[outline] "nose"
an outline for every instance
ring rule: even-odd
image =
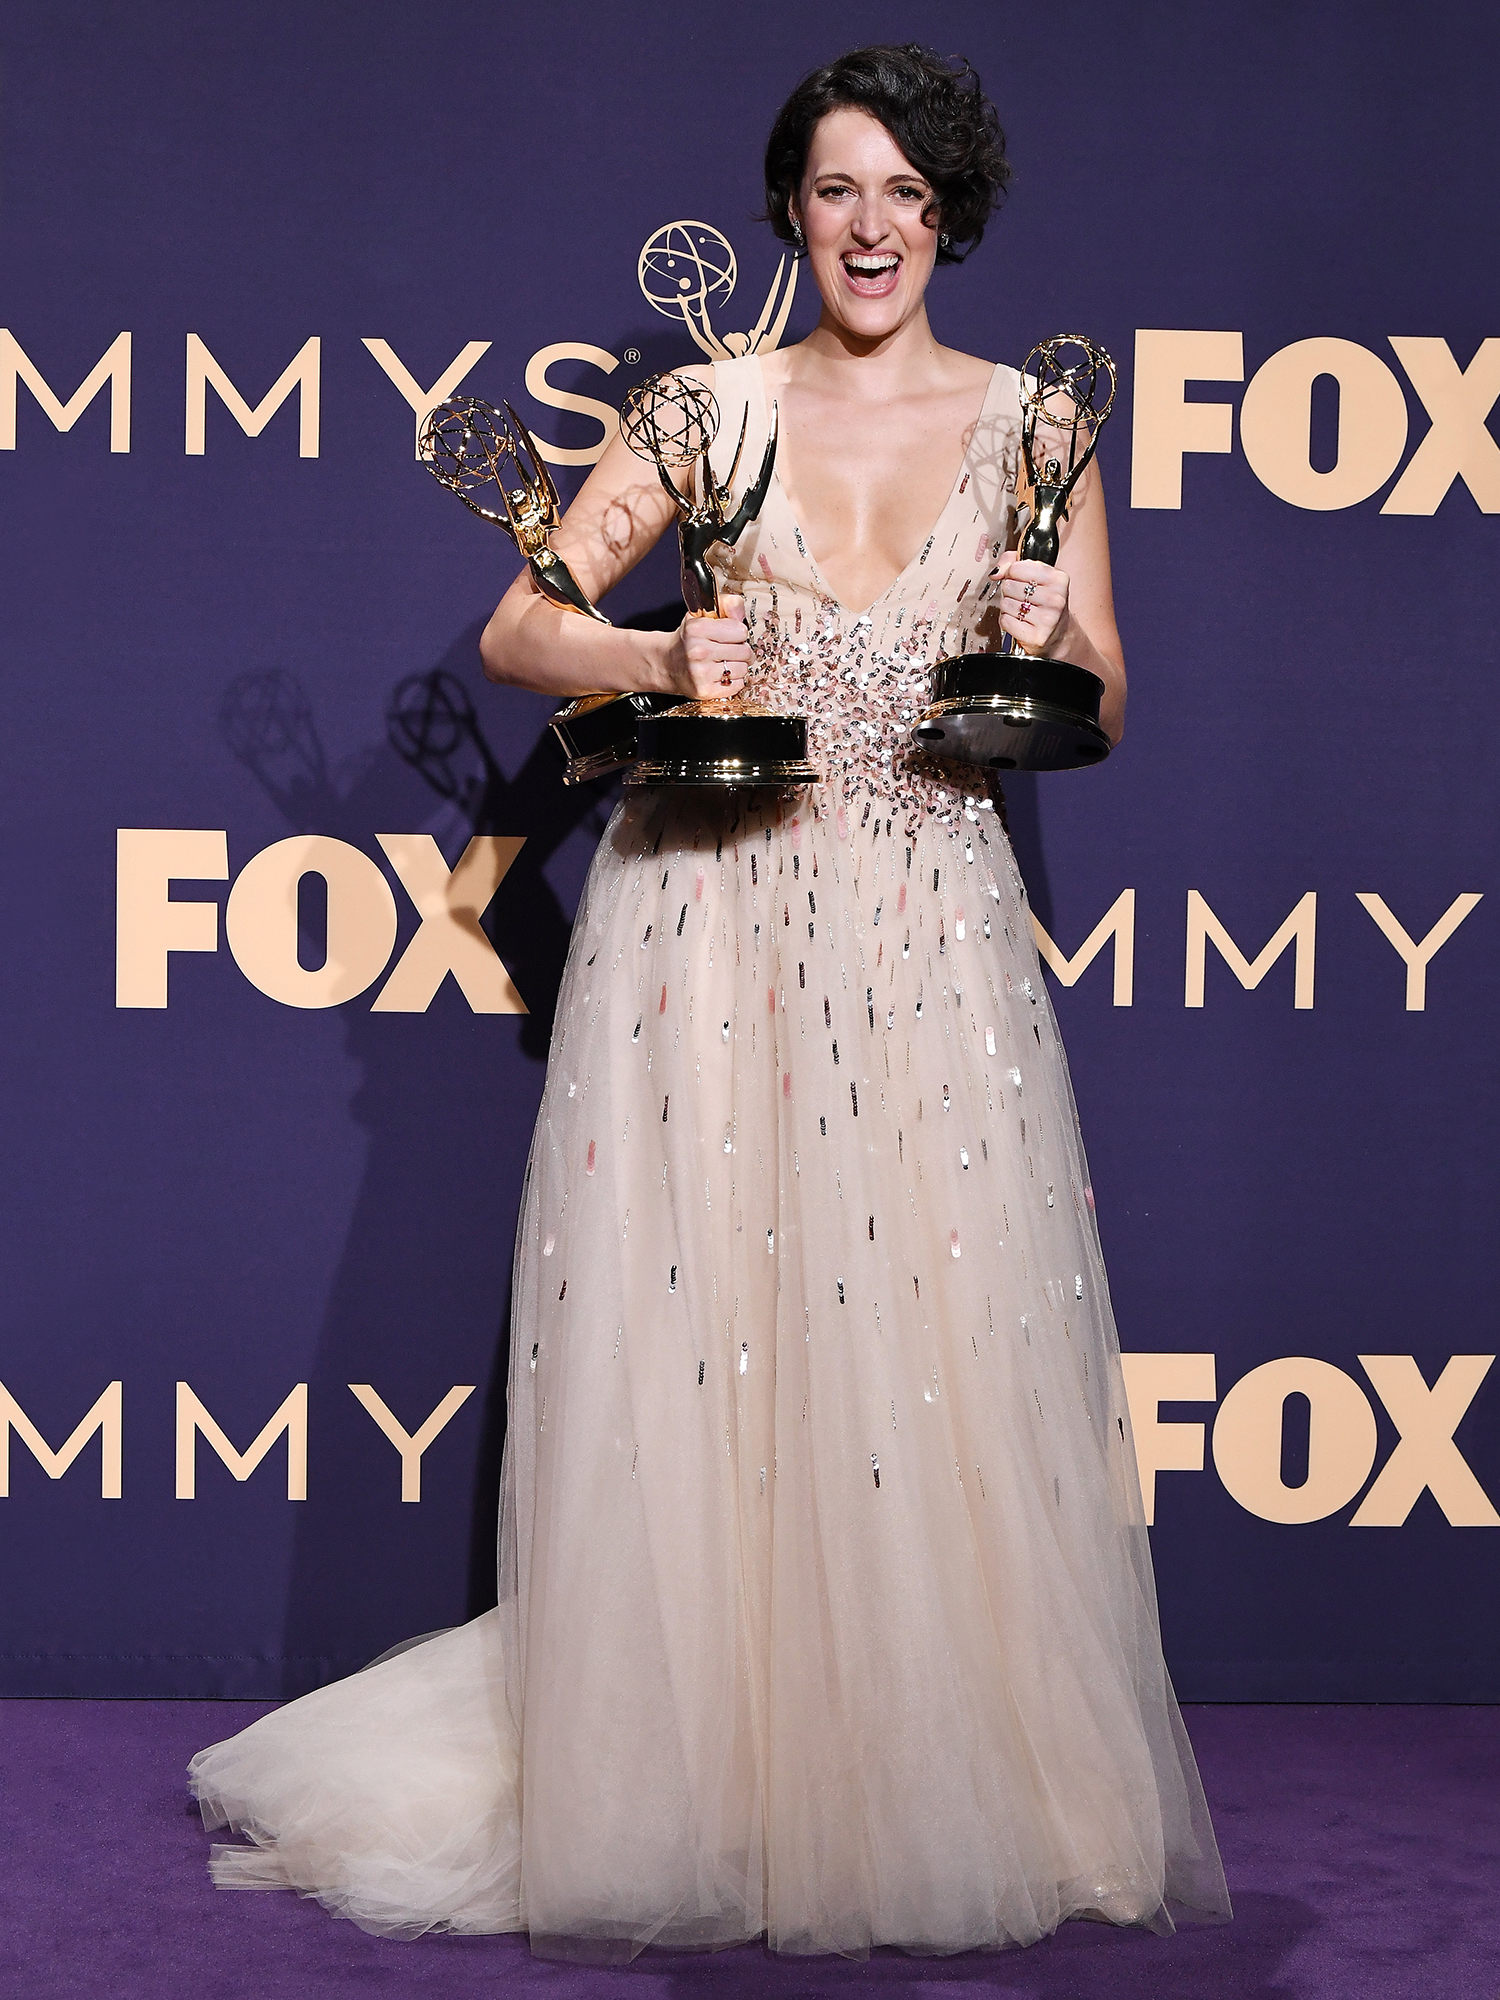
[[[878,200],[870,198],[861,201],[851,224],[851,232],[861,247],[874,248],[886,232],[886,220]]]

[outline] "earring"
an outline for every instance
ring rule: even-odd
[[[939,246],[945,249],[949,248],[951,243],[951,238],[948,233],[944,232],[939,234]]]
[[[804,246],[804,239],[802,227],[796,218],[791,218],[790,223],[796,246],[800,249]]]

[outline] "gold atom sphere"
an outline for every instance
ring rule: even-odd
[[[1050,425],[1065,430],[1081,425],[1093,431],[1107,418],[1116,393],[1117,371],[1108,350],[1083,336],[1064,334],[1037,343],[1028,356],[1022,372],[1022,400]]]
[[[517,445],[505,415],[483,399],[454,397],[437,406],[424,421],[420,436],[420,455],[434,476],[448,489],[465,493],[490,483],[501,484],[501,470],[507,459],[514,460]]]
[[[620,411],[620,430],[631,450],[665,468],[680,468],[696,462],[713,444],[721,424],[718,405],[710,389],[695,380],[668,371],[646,379],[629,392]]]

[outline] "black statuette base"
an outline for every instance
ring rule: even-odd
[[[563,782],[570,786],[608,775],[631,763],[637,755],[637,731],[642,718],[677,704],[678,696],[632,692],[614,695],[586,695],[569,702],[553,716],[550,727],[566,758]]]
[[[630,786],[710,786],[721,787],[798,786],[817,782],[820,774],[807,755],[806,717],[737,711],[727,706],[719,712],[656,714],[640,719],[637,735],[637,758],[624,780]]]
[[[1104,761],[1112,747],[1098,720],[1105,684],[1094,674],[1070,663],[1020,654],[972,653],[939,662],[933,671],[930,703],[911,733],[916,746],[934,756],[1002,770],[1057,770],[1081,768]]]

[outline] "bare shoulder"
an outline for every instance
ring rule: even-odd
[[[997,363],[953,349],[945,349],[940,352],[943,371],[949,386],[956,392],[971,391],[980,394],[992,378]]]
[[[797,342],[785,347],[759,351],[754,356],[759,368],[761,381],[766,394],[773,397],[786,393],[789,383],[792,360],[803,343]]]

